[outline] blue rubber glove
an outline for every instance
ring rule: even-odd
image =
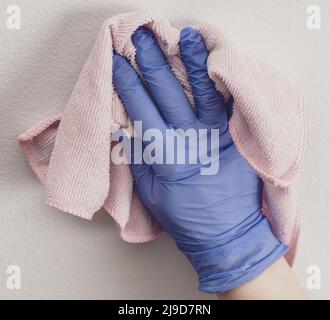
[[[222,293],[246,283],[256,277],[287,252],[287,246],[276,239],[267,220],[263,215],[261,210],[262,182],[236,149],[228,129],[228,117],[230,106],[216,89],[213,81],[209,78],[207,70],[207,60],[208,54],[200,34],[192,28],[186,28],[181,31],[180,47],[183,61],[187,70],[195,101],[196,111],[191,107],[182,87],[172,72],[152,32],[144,27],[140,27],[132,37],[136,50],[136,57],[144,82],[140,78],[124,57],[115,53],[113,61],[113,77],[114,85],[131,119],[143,122],[143,132],[150,128],[156,128],[163,132],[168,128],[181,129],[219,129],[220,141],[218,156],[220,165],[219,170],[213,175],[202,175],[200,169],[206,165],[199,162],[195,164],[132,164],[131,168],[136,188],[143,203],[155,217],[161,225],[175,240],[178,248],[186,255],[199,275],[199,290],[211,293]]]

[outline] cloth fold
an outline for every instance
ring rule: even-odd
[[[134,189],[129,165],[125,164],[118,165],[111,162],[111,149],[117,142],[111,140],[112,134],[120,128],[129,135],[133,135],[132,124],[112,84],[112,60],[113,48],[120,54],[126,57],[138,72],[138,67],[135,61],[135,49],[131,40],[131,36],[137,28],[143,25],[153,31],[174,73],[182,85],[193,106],[192,92],[185,69],[180,57],[179,42],[180,32],[169,23],[163,16],[154,13],[134,12],[115,16],[107,20],[103,24],[91,53],[86,62],[68,103],[62,114],[56,114],[43,120],[19,136],[19,143],[24,154],[33,170],[46,189],[46,203],[65,212],[89,219],[102,207],[109,212],[116,222],[122,238],[130,242],[142,242],[154,239],[162,230],[158,224],[144,207]],[[290,247],[286,257],[291,265],[295,255],[299,233],[299,217],[294,183],[302,163],[305,145],[305,117],[301,90],[270,67],[257,59],[248,57],[240,51],[235,49],[222,33],[212,26],[199,25],[194,27],[201,33],[209,53],[208,64],[208,71],[217,88],[228,101],[232,94],[234,101],[233,113],[229,125],[233,140],[241,154],[264,181],[263,211],[271,223],[276,236]]]

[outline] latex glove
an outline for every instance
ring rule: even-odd
[[[228,117],[224,98],[216,89],[213,81],[208,77],[207,62],[208,53],[201,37],[198,32],[191,28],[186,28],[181,31],[180,47],[183,60],[188,73],[193,92],[196,111],[191,107],[182,87],[172,72],[152,32],[143,27],[138,29],[132,37],[136,50],[136,59],[142,74],[145,85],[126,59],[116,54],[113,61],[113,79],[115,87],[131,119],[135,121],[143,121],[143,132],[150,128],[157,128],[163,133],[167,128],[198,129],[218,128],[220,137],[219,158],[220,167],[217,173],[212,175],[201,175],[200,169],[206,165],[201,163],[193,164],[132,164],[132,172],[137,190],[144,204],[168,233],[174,238],[178,247],[189,259],[199,275],[200,290],[212,293],[221,293],[244,284],[257,276],[286,252],[287,246],[276,239],[267,220],[263,215],[261,210],[262,182],[236,149],[228,129]]]

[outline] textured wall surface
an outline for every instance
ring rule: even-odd
[[[120,0],[55,0],[1,0],[0,7],[0,236],[0,298],[14,299],[21,298],[35,299],[44,298],[65,299],[80,298],[103,299],[121,298],[125,299],[136,298],[215,298],[196,292],[197,285],[194,273],[188,262],[176,250],[173,242],[166,234],[151,243],[139,245],[127,244],[120,239],[111,218],[101,211],[89,222],[63,213],[44,204],[44,191],[20,153],[16,140],[18,135],[37,121],[55,112],[63,110],[80,71],[92,47],[100,25],[106,18],[119,13],[146,8],[161,12],[176,26],[180,27],[200,21],[214,23],[224,30],[236,45],[248,53],[262,58],[293,80],[301,83],[305,91],[309,137],[305,165],[299,183],[303,217],[302,240],[295,270],[302,285],[306,287],[308,266],[317,265],[321,271],[321,289],[307,291],[315,298],[330,299],[330,211],[330,168],[329,164],[330,148],[330,78],[330,3],[326,0],[307,1],[303,0],[180,0]],[[312,31],[306,27],[306,6],[316,4],[321,7],[322,21],[321,29]],[[6,287],[7,269],[11,264],[20,266],[22,274],[22,289],[10,290]],[[22,26],[20,30],[7,30],[7,7],[13,4],[20,6]]]

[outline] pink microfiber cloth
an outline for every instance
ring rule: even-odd
[[[54,115],[42,121],[24,133],[19,138],[19,143],[30,165],[46,189],[46,203],[61,210],[90,220],[95,212],[103,207],[115,220],[123,239],[130,242],[142,242],[151,240],[161,232],[161,228],[142,204],[134,189],[129,164],[116,165],[111,163],[110,154],[112,145],[119,142],[111,141],[112,134],[119,129],[131,135],[132,125],[112,85],[112,62],[113,48],[120,54],[125,56],[138,71],[135,59],[135,49],[130,37],[142,24],[153,31],[173,71],[184,88],[189,99],[193,103],[191,90],[185,69],[180,58],[179,43],[179,31],[171,26],[165,18],[157,14],[136,12],[118,15],[104,22],[94,47],[82,71],[68,103],[63,113]],[[271,221],[275,235],[291,247],[285,258],[292,264],[296,249],[299,231],[299,221],[295,194],[294,181],[301,166],[305,142],[305,121],[301,91],[267,65],[234,49],[224,36],[213,27],[203,25],[194,27],[201,33],[209,52],[208,65],[209,74],[218,89],[228,100],[231,94],[234,98],[233,114],[230,121],[230,129],[233,140],[242,155],[264,181],[263,211]]]

